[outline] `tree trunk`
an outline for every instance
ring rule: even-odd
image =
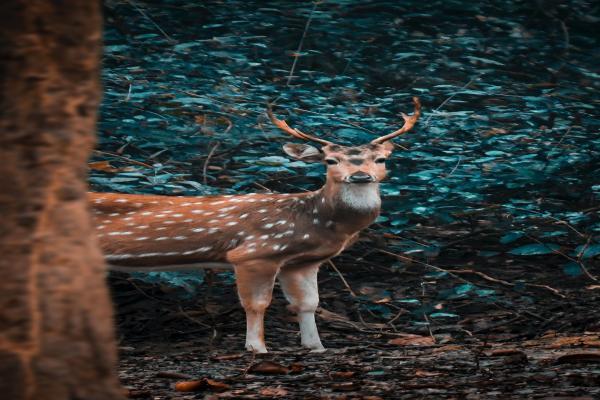
[[[86,202],[86,162],[93,145],[96,115],[100,97],[99,60],[101,45],[101,18],[99,2],[83,0],[3,0],[0,6],[0,335],[0,397],[13,400],[29,399],[42,400],[68,399],[73,400],[120,399],[122,395],[115,372],[116,358],[111,307],[104,278],[103,261],[94,237]]]

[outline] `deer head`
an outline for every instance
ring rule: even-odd
[[[367,144],[356,146],[343,146],[302,132],[289,126],[284,120],[280,120],[275,117],[269,104],[268,115],[270,119],[276,126],[292,136],[303,140],[315,142],[322,145],[318,148],[307,144],[286,143],[283,147],[285,153],[294,158],[306,162],[325,162],[327,169],[327,182],[337,184],[360,184],[377,183],[384,179],[386,175],[385,162],[395,148],[390,140],[412,129],[420,115],[421,104],[418,98],[414,96],[413,100],[415,107],[413,115],[409,116],[403,113],[404,125],[399,129],[389,134],[376,138]]]

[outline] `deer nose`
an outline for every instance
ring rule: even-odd
[[[360,171],[358,171],[348,177],[348,182],[353,183],[366,183],[373,182],[374,178],[370,175],[364,172]]]

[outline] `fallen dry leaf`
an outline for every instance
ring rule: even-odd
[[[329,377],[332,379],[346,379],[351,378],[357,373],[354,371],[333,371],[329,373]]]
[[[353,381],[349,381],[351,382],[344,382],[334,383],[330,386],[335,390],[344,391],[352,391],[358,389],[358,383]]]
[[[189,381],[183,381],[175,383],[175,390],[181,392],[191,392],[209,390],[217,392],[228,390],[230,386],[222,382],[220,382],[207,378],[203,378],[199,380]]]
[[[428,377],[441,375],[441,373],[437,372],[427,371],[419,369],[418,368],[415,372],[415,376],[418,377]]]
[[[261,361],[254,364],[248,369],[248,372],[258,373],[265,374],[287,374],[291,371],[290,368],[284,366],[280,364],[270,361]]]
[[[88,163],[88,165],[90,169],[100,171],[114,173],[119,172],[119,169],[112,166],[109,162],[110,161],[99,161],[95,162],[92,162]]]
[[[262,389],[258,392],[263,396],[274,397],[280,397],[288,395],[288,391],[283,388],[279,387],[267,387]]]
[[[441,347],[433,349],[432,352],[433,353],[435,354],[440,353],[452,351],[456,351],[463,350],[464,348],[464,346],[458,345],[446,345]]]
[[[567,354],[560,356],[555,360],[556,364],[577,363],[600,363],[600,352],[584,352],[582,353],[575,353]]]
[[[223,361],[234,360],[239,359],[244,357],[244,354],[240,353],[235,354],[219,355],[210,357],[211,360],[214,361]]]
[[[435,343],[434,339],[429,336],[411,335],[407,335],[409,336],[395,338],[388,341],[387,343],[389,344],[405,346],[425,346],[434,345]]]

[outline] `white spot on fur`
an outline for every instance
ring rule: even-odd
[[[236,221],[232,221],[230,222],[229,222],[225,225],[229,226],[232,226],[237,225],[238,222]]]
[[[193,231],[192,232],[198,233],[202,232],[206,230],[205,228],[195,228],[191,230]]]
[[[139,237],[134,240],[138,241],[144,241],[149,239],[150,238],[145,236],[143,237]]]
[[[117,202],[122,203],[126,203],[129,201],[126,199],[118,199],[114,201],[116,201]]]
[[[302,240],[305,240],[309,238],[311,236],[308,234],[304,234],[302,238],[304,239]]]
[[[263,226],[265,229],[269,229],[273,227],[274,225],[273,223],[270,223],[266,224]]]
[[[164,237],[159,237],[154,240],[157,241],[161,241],[166,240],[169,238],[167,237],[162,236]]]
[[[145,229],[149,228],[149,225],[140,225],[135,228],[137,229]]]
[[[185,240],[188,238],[185,236],[176,236],[172,238],[175,240]]]
[[[249,214],[247,213],[245,213],[241,215],[238,217],[241,219],[243,219],[247,218]]]

